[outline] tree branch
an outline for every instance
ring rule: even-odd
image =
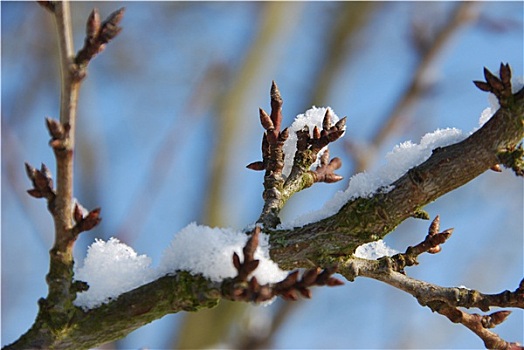
[[[189,272],[177,271],[121,295],[113,301],[91,310],[84,310],[73,305],[76,293],[85,290],[86,284],[79,281],[73,282],[72,247],[79,233],[93,227],[100,220],[98,208],[84,215],[78,205],[73,209],[72,187],[75,113],[79,86],[85,74],[85,65],[99,51],[88,48],[103,31],[104,25],[99,26],[96,14],[90,16],[85,48],[75,58],[72,52],[72,37],[68,3],[45,3],[46,8],[55,14],[60,40],[62,86],[60,122],[48,120],[48,128],[51,134],[51,144],[57,159],[57,191],[53,192],[51,176],[44,165],[39,171],[27,165],[27,172],[35,187],[29,191],[32,196],[46,198],[55,222],[55,243],[50,253],[49,296],[39,301],[39,312],[31,330],[5,349],[40,348],[89,348],[121,337],[139,327],[169,313],[191,311],[214,306],[220,298],[236,300],[265,300],[266,296],[281,295],[293,299],[298,293],[309,296],[308,286],[325,284],[336,285],[336,280],[330,277],[334,269],[321,271],[315,267],[340,264],[340,272],[349,280],[362,276],[377,279],[412,294],[421,303],[457,322],[463,323],[481,337],[487,346],[508,347],[513,346],[482,330],[502,322],[508,314],[496,313],[488,316],[468,315],[455,307],[477,307],[486,311],[492,306],[524,307],[523,281],[515,292],[506,291],[493,296],[462,288],[444,288],[410,278],[398,271],[403,269],[390,258],[373,261],[349,257],[359,245],[382,238],[408,217],[417,216],[423,206],[473,179],[500,162],[501,155],[514,152],[524,135],[524,89],[511,95],[509,66],[501,66],[501,78],[485,73],[487,83],[476,84],[483,90],[494,92],[499,99],[501,107],[485,125],[465,140],[450,146],[435,149],[428,160],[413,168],[389,186],[390,191],[377,193],[367,198],[350,199],[336,214],[323,220],[298,228],[287,230],[272,230],[273,223],[264,228],[270,235],[271,257],[285,269],[315,266],[299,279],[296,273],[274,285],[261,285],[248,275],[259,265],[253,257],[258,227],[244,251],[244,263],[237,257],[232,259],[239,275],[216,284],[201,276],[192,276]],[[325,123],[322,132],[315,130],[312,137],[300,136],[297,153],[309,151],[313,153],[340,136],[343,125]],[[268,119],[261,113],[261,121],[267,131],[265,140],[278,154],[281,98],[272,92],[272,112]],[[437,248],[447,237],[430,237],[401,256],[415,258],[419,254]],[[281,171],[280,157],[271,156],[271,149],[262,150],[266,158],[261,162],[266,170]],[[107,21],[111,38],[119,32],[120,11],[113,14]],[[326,177],[338,166],[325,161],[313,176]],[[432,228],[429,236],[438,236],[438,228]],[[336,137],[330,139],[331,130]],[[310,167],[304,167],[302,174]]]
[[[486,124],[465,140],[449,146],[433,150],[432,156],[423,163],[411,169],[403,176],[390,185],[393,189],[386,193],[377,193],[367,198],[355,198],[346,203],[338,213],[323,220],[295,229],[270,231],[270,238],[272,258],[284,268],[291,269],[299,266],[324,265],[330,263],[339,256],[348,256],[360,245],[382,238],[407,218],[415,216],[427,204],[470,181],[495,165],[499,163],[499,155],[504,153],[509,149],[514,149],[524,136],[524,89],[514,94],[510,106],[500,108]]]
[[[497,294],[485,294],[463,287],[443,287],[406,276],[404,273],[396,271],[394,259],[386,257],[378,260],[369,260],[357,258],[351,258],[339,264],[339,273],[351,281],[360,276],[374,279],[383,282],[414,296],[422,306],[428,306],[431,310],[447,317],[454,323],[461,323],[471,330],[484,341],[486,347],[494,349],[516,349],[521,347],[516,344],[504,341],[496,334],[488,330],[503,322],[510,312],[506,311],[500,311],[484,316],[467,313],[458,309],[458,307],[471,308],[478,308],[483,311],[489,311],[491,307],[505,307],[524,308],[524,280],[522,280],[518,288],[512,292],[507,290]]]

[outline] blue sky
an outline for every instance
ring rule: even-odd
[[[217,129],[217,103],[205,103],[222,95],[238,78],[266,13],[265,3],[246,2],[178,3],[174,2],[88,3],[72,3],[76,49],[83,42],[84,20],[94,5],[105,16],[122,5],[126,8],[122,34],[92,61],[80,94],[75,185],[75,195],[86,208],[102,207],[103,224],[94,231],[83,234],[74,251],[79,262],[85,256],[86,247],[98,236],[105,239],[116,235],[140,253],[149,255],[155,265],[174,234],[192,221],[202,223]],[[32,2],[2,2],[2,345],[10,343],[29,328],[37,312],[37,299],[46,295],[47,253],[52,243],[52,222],[43,203],[24,194],[30,183],[25,178],[23,161],[38,167],[42,161],[54,170],[54,162],[43,117],[58,117],[59,90],[55,30],[51,16]],[[237,131],[227,158],[228,172],[222,191],[225,225],[240,229],[255,221],[262,206],[262,174],[245,169],[245,165],[260,158],[261,129],[258,119],[258,107],[269,110],[269,90],[272,79],[277,82],[284,99],[285,124],[310,107],[310,95],[318,82],[314,76],[323,59],[328,25],[334,20],[341,3],[323,2],[280,3],[281,20],[273,19],[281,34],[268,41],[258,63],[249,71],[246,88],[232,110],[238,117]],[[445,286],[465,285],[489,293],[515,289],[523,275],[523,191],[522,182],[507,170],[501,174],[489,172],[426,207],[431,216],[440,215],[443,228],[455,227],[455,234],[438,255],[421,257],[421,265],[408,270],[409,275]],[[275,346],[282,348],[389,348],[393,347],[474,348],[483,345],[471,332],[418,305],[412,297],[376,281],[360,278],[344,287],[314,290],[314,299],[303,303],[277,335]],[[417,143],[424,134],[439,128],[456,127],[468,132],[477,126],[480,114],[487,105],[487,95],[474,87],[471,80],[481,80],[484,65],[495,72],[501,62],[510,62],[514,75],[523,76],[523,4],[519,2],[486,2],[478,5],[479,19],[459,29],[435,61],[433,86],[404,119],[403,127],[378,150],[379,160],[396,144],[409,139]],[[340,117],[348,115],[346,139],[365,145],[407,85],[418,59],[409,41],[411,20],[417,19],[431,26],[445,21],[454,3],[389,2],[377,5],[359,36],[340,49],[345,58],[321,106],[331,106]],[[164,348],[180,315],[171,315],[131,334],[122,344],[126,347]],[[320,184],[292,198],[282,215],[289,218],[318,208],[338,190],[346,188],[346,181],[331,185]],[[428,222],[408,220],[385,239],[398,251],[419,242],[427,232]],[[495,330],[508,340],[524,342],[522,310],[514,310],[512,316]],[[151,195],[159,177],[150,175],[152,161],[166,137],[173,141],[173,148],[159,163],[166,182],[160,183],[158,195]],[[331,155],[343,158],[342,175],[349,179],[354,168],[342,141],[332,146]],[[218,67],[219,76],[195,92],[210,66]],[[137,204],[143,220],[130,216],[139,197],[145,202]],[[141,188],[152,192],[144,198]]]

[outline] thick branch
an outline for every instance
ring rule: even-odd
[[[338,213],[323,220],[296,229],[272,231],[270,241],[272,247],[271,256],[284,268],[290,269],[299,266],[323,265],[329,263],[338,256],[351,254],[360,245],[384,237],[404,220],[415,215],[422,207],[443,195],[465,184],[492,167],[499,162],[498,155],[512,149],[524,138],[524,89],[515,94],[510,106],[500,108],[485,125],[463,141],[446,147],[435,149],[431,157],[421,164],[411,169],[391,185],[395,188],[386,193],[377,193],[368,198],[356,198],[345,204]]]
[[[166,276],[121,295],[114,301],[86,312],[79,308],[75,308],[75,312],[68,326],[61,329],[61,334],[57,337],[42,320],[37,320],[31,329],[13,344],[6,346],[3,350],[36,348],[73,349],[88,349],[104,343],[119,339],[136,329],[168,314],[183,311],[196,311],[202,308],[210,308],[217,304],[220,293],[220,284],[211,282],[201,276],[192,276],[186,272],[179,272],[174,275]],[[40,301],[40,309],[45,308],[46,304]]]

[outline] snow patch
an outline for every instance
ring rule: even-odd
[[[139,255],[130,247],[122,243],[117,238],[111,238],[106,242],[98,239],[88,248],[87,255],[82,266],[75,271],[75,279],[81,281],[87,282],[89,286],[88,291],[77,294],[74,304],[85,308],[94,308],[115,298],[119,295],[154,280],[157,276],[151,268],[151,259],[144,255]]]
[[[232,263],[233,252],[237,252],[242,262],[243,258],[242,250],[247,241],[248,237],[244,232],[227,229],[212,228],[192,223],[175,235],[169,247],[165,250],[159,268],[151,268],[151,259],[144,255],[139,255],[130,247],[120,242],[115,238],[110,238],[107,242],[97,239],[88,249],[87,255],[82,266],[75,271],[75,280],[87,282],[89,286],[89,290],[77,294],[74,305],[88,309],[95,308],[116,298],[121,294],[141,286],[167,274],[174,273],[178,270],[188,271],[194,275],[201,274],[213,281],[219,282],[226,278],[236,277],[237,272]],[[270,260],[268,236],[262,233],[259,237],[259,245],[255,252],[255,258],[261,261],[253,274],[261,284],[276,283],[284,279],[288,273],[280,269],[277,264]]]
[[[290,174],[296,150],[297,137],[296,132],[302,130],[305,126],[309,127],[310,136],[313,136],[313,130],[316,125],[322,131],[322,123],[327,110],[329,109],[331,114],[331,121],[332,125],[339,121],[339,118],[330,107],[316,107],[314,106],[304,113],[297,116],[292,124],[288,129],[289,133],[289,137],[285,142],[283,147],[284,155],[285,155],[284,162],[283,175],[287,176]],[[319,164],[321,155],[327,150],[327,145],[318,153],[316,162],[310,168],[315,169]]]
[[[385,256],[391,256],[400,253],[394,249],[387,246],[383,240],[378,240],[371,242],[367,243],[360,246],[355,250],[354,256],[360,258],[372,260],[375,260]]]
[[[290,229],[294,227],[300,227],[305,225],[328,217],[337,213],[343,205],[352,199],[359,197],[369,197],[378,191],[383,192],[389,192],[392,188],[391,183],[392,183],[406,173],[409,169],[422,163],[430,157],[433,149],[450,145],[463,140],[468,136],[456,128],[448,128],[446,129],[439,129],[431,133],[424,135],[418,144],[408,141],[402,143],[396,146],[385,157],[386,163],[375,171],[358,173],[352,176],[349,181],[348,188],[344,191],[337,192],[332,199],[327,202],[320,210],[308,213],[287,222],[282,223],[278,228],[285,229]]]
[[[164,253],[159,269],[160,274],[170,273],[179,270],[185,270],[195,274],[201,274],[213,281],[219,282],[225,278],[235,277],[237,272],[232,263],[232,256],[235,251],[243,261],[242,250],[249,237],[244,232],[221,228],[212,228],[192,223],[175,235],[169,247]],[[255,258],[261,261],[253,274],[261,284],[281,282],[288,273],[280,269],[277,264],[270,260],[268,238],[266,234],[261,233],[259,237],[259,245],[255,252]]]

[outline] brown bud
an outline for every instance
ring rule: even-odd
[[[486,68],[484,68],[484,76],[486,80],[486,81],[492,88],[493,89],[497,91],[502,91],[504,87],[500,79],[498,78]]]
[[[428,232],[428,235],[434,235],[438,233],[440,229],[440,219],[439,215],[437,215],[430,225]]]
[[[327,137],[329,142],[333,142],[340,138],[343,134],[345,132],[341,129],[338,129],[338,130],[331,132],[328,133]]]
[[[483,317],[481,322],[483,327],[488,329],[493,328],[505,321],[505,320],[511,313],[511,311],[501,310],[503,311],[498,311],[491,314]]]
[[[86,26],[86,33],[87,39],[91,41],[95,39],[98,35],[100,31],[101,25],[101,21],[98,9],[94,8],[90,14],[87,21]]]
[[[271,102],[272,108],[274,102],[279,108],[283,103],[283,101],[279,90],[277,85],[275,81],[273,79],[270,92]]]
[[[259,238],[260,228],[259,226],[256,226],[248,240],[245,245],[243,249],[244,258],[244,262],[251,260],[253,260],[254,256],[254,253],[257,247],[259,242]]]
[[[483,91],[487,92],[491,92],[492,90],[489,84],[485,82],[481,81],[473,81],[476,87]]]
[[[301,288],[303,289],[299,289],[299,291],[304,298],[311,299],[312,295],[312,292],[307,288]]]
[[[283,280],[278,283],[277,284],[277,288],[280,289],[284,290],[289,288],[297,282],[298,278],[299,271],[297,270],[288,274],[288,276]]]
[[[86,215],[81,221],[77,223],[77,227],[78,233],[91,230],[92,229],[100,223],[102,219],[101,219],[100,215],[101,209],[99,208],[95,208]]]
[[[317,277],[321,271],[319,267],[311,269],[305,271],[302,277],[301,281],[304,285],[309,286],[313,284],[316,281]]]
[[[429,249],[428,250],[427,252],[431,254],[435,254],[439,253],[442,249],[440,245],[436,245],[438,246],[435,246]]]
[[[257,171],[260,171],[265,170],[265,166],[264,162],[260,161],[255,161],[257,162],[253,162],[247,165],[246,168]]]
[[[505,64],[501,63],[500,68],[500,77],[502,81],[502,83],[506,86],[510,86],[511,82],[511,70],[509,64],[503,65]]]
[[[79,205],[77,204],[75,204],[73,215],[75,222],[78,223],[82,221],[83,217],[83,213]]]
[[[279,137],[279,141],[283,141],[282,142],[288,139],[289,135],[289,131],[288,128],[286,128],[280,132]]]
[[[122,28],[118,26],[122,19],[124,14],[125,8],[121,8],[109,15],[107,19],[101,24],[101,28],[99,34],[100,41],[102,44],[107,43],[119,34]]]
[[[27,163],[25,163],[25,167],[27,176],[32,180],[35,178],[36,170],[36,169],[29,164]]]
[[[321,135],[320,129],[316,126],[315,126],[313,130],[313,139],[320,139]]]
[[[331,173],[327,174],[326,175],[323,182],[328,183],[334,183],[343,180],[343,176],[337,174]]]
[[[36,189],[41,189],[39,190],[50,188],[52,187],[52,180],[46,176],[46,171],[39,170],[41,171],[35,171],[34,184]]]
[[[329,286],[339,286],[344,285],[344,282],[336,278],[332,277],[330,277],[327,282],[326,285]]]
[[[260,120],[262,125],[265,130],[272,130],[274,129],[274,125],[270,117],[263,109],[259,108],[259,112]]]
[[[347,117],[344,117],[338,121],[335,125],[335,127],[339,130],[343,130],[345,128],[347,121]]]
[[[331,121],[332,117],[331,114],[331,110],[328,108],[326,111],[324,118],[323,117],[322,128],[325,130],[329,130],[331,127]]]
[[[329,162],[329,168],[333,170],[337,170],[342,167],[342,162],[340,158],[336,157]]]
[[[39,190],[35,189],[26,190],[28,191],[26,192],[31,196],[35,198],[42,198],[44,197],[43,193]]]
[[[502,168],[501,168],[500,164],[497,164],[493,166],[489,169],[496,172],[502,172]]]
[[[65,131],[64,128],[61,123],[57,120],[50,118],[46,118],[46,124],[50,134],[53,139],[63,139],[65,135]]]
[[[235,251],[233,254],[233,259],[232,257],[234,267],[239,271],[241,266],[240,259],[237,253]]]
[[[246,258],[243,263],[243,268],[247,275],[251,274],[254,270],[255,271],[258,266],[260,262],[259,260],[254,260],[246,261]]]

